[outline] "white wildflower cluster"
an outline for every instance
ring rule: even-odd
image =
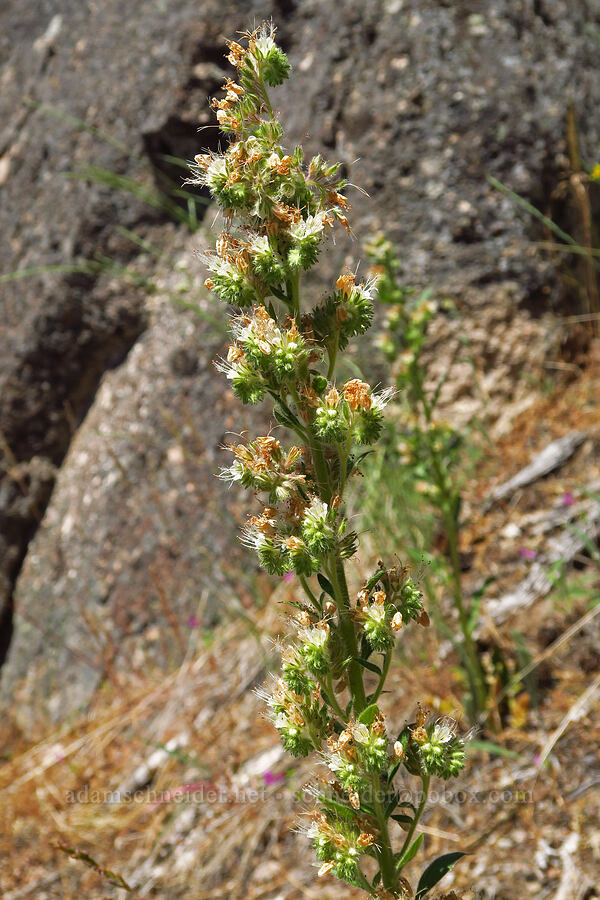
[[[281,83],[289,73],[289,62],[274,40],[274,27],[267,25],[243,36],[242,43],[228,42],[228,59],[237,69],[236,80],[226,79],[223,98],[213,101],[220,128],[230,136],[229,146],[220,154],[199,154],[193,168],[194,182],[208,187],[228,223],[209,256],[207,287],[235,309],[227,355],[217,363],[242,403],[272,400],[274,421],[294,436],[286,449],[278,432],[228,446],[234,461],[220,471],[223,479],[252,490],[262,506],[243,526],[242,541],[256,552],[261,565],[272,575],[297,574],[306,597],[302,604],[294,600],[294,635],[281,654],[281,675],[263,697],[286,750],[300,757],[316,751],[330,769],[330,790],[312,792],[320,806],[308,830],[321,864],[320,875],[331,873],[379,898],[403,897],[404,883],[391,847],[388,822],[396,807],[393,776],[405,757],[413,771],[449,755],[437,748],[455,746],[438,731],[392,742],[376,702],[383,689],[393,646],[404,622],[427,624],[420,591],[404,569],[380,567],[352,604],[343,565],[357,551],[358,536],[347,528],[345,489],[361,462],[360,445],[373,445],[381,433],[384,410],[393,390],[377,391],[360,378],[335,383],[336,359],[352,337],[365,333],[373,316],[373,280],[360,285],[350,271],[340,275],[329,295],[314,307],[303,306],[300,288],[301,274],[316,263],[323,242],[336,221],[346,227],[348,204],[337,164],[330,165],[317,155],[305,167],[300,146],[288,153],[282,145],[282,129],[270,103],[267,87]],[[369,881],[360,863],[366,855],[374,858],[379,870]]]
[[[416,724],[405,728],[399,737],[399,742],[402,747],[402,757],[409,772],[424,777],[438,776],[446,780],[459,774],[465,764],[465,739],[457,735],[458,726],[456,721],[449,716],[438,719],[427,717],[423,711],[419,710]]]
[[[358,593],[356,600],[356,617],[361,622],[367,642],[374,651],[383,652],[394,646],[397,635],[404,624],[413,620],[422,625],[429,625],[429,619],[424,609],[421,590],[416,585],[405,567],[397,566],[374,576]]]

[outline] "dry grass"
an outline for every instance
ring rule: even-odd
[[[215,631],[209,646],[193,630],[179,667],[171,671],[120,672],[103,686],[89,710],[30,747],[4,722],[3,737],[11,755],[0,767],[0,889],[4,900],[126,896],[125,892],[56,849],[60,843],[86,851],[100,864],[126,878],[139,897],[250,900],[339,899],[340,887],[332,880],[316,881],[310,847],[293,831],[298,809],[297,795],[315,767],[310,761],[295,761],[279,752],[279,743],[253,691],[276,665],[275,643],[283,626],[282,603],[292,598],[292,587],[282,582],[262,609],[252,610],[251,621],[233,617]],[[510,726],[491,739],[513,755],[507,757],[479,748],[447,801],[431,808],[423,820],[428,858],[455,849],[477,850],[446,879],[465,896],[490,900],[586,898],[598,896],[594,880],[600,861],[600,736],[598,675],[593,663],[600,617],[585,612],[589,598],[576,600],[567,612],[553,595],[502,628],[500,638],[509,645],[513,627],[525,634],[532,654],[541,664],[538,706],[513,718]],[[540,401],[487,462],[485,474],[472,494],[483,497],[491,471],[511,475],[539,445],[574,428],[588,429],[595,441],[560,473],[524,491],[515,506],[494,509],[483,518],[472,515],[467,538],[475,559],[473,575],[492,565],[505,574],[515,562],[494,541],[503,524],[522,510],[547,507],[563,492],[589,482],[597,466],[597,399],[600,386],[600,364],[594,358],[583,376],[552,399]],[[459,685],[451,655],[444,658],[431,628],[418,634],[395,660],[382,704],[394,728],[411,718],[417,698],[446,713],[459,707]],[[138,802],[69,802],[69,791],[108,792],[131,783],[136,769],[171,738],[186,744],[166,755],[144,780]],[[457,791],[480,792],[464,803]],[[362,893],[344,888],[344,898],[361,897]],[[207,790],[222,791],[217,802],[209,800]],[[360,562],[354,573],[357,585],[363,574]],[[188,785],[187,800],[175,794]],[[189,793],[204,790],[204,800]]]

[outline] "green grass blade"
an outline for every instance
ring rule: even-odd
[[[546,216],[536,207],[491,175],[487,175],[487,179],[490,185],[502,193],[531,215],[537,219],[562,240],[572,247],[581,247],[581,245],[569,234],[561,229],[553,220]],[[600,271],[600,262],[592,259],[594,266]]]

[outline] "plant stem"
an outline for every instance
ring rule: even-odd
[[[316,597],[310,588],[304,576],[300,575],[298,577],[301,584],[307,596],[315,608],[320,612],[320,608],[319,603]]]
[[[402,857],[410,845],[418,823],[422,815],[426,805],[430,782],[430,775],[422,775],[422,783],[423,787],[422,798],[414,817],[399,855],[399,859]]]
[[[274,110],[272,106],[270,100],[262,74],[259,75],[259,84],[264,101],[269,114],[270,119],[272,122],[275,118]]]
[[[464,603],[457,530],[453,518],[449,512],[445,516],[445,524],[452,569],[453,598],[458,612],[466,656],[469,663],[468,667],[475,715],[485,711],[487,698],[484,675],[472,635],[468,616]]]
[[[374,896],[374,892],[373,888],[366,878],[359,865],[357,871],[357,879],[361,888],[371,896]]]
[[[319,440],[311,430],[310,432],[310,449],[315,470],[320,497],[324,502],[329,503],[331,498],[331,491],[328,467],[326,463],[322,447]]]
[[[378,777],[374,776],[372,780],[373,796],[373,806],[379,827],[380,837],[380,850],[378,854],[379,859],[382,883],[385,888],[394,891],[397,885],[397,878],[395,868],[394,856],[389,835],[387,822],[384,810],[378,795],[380,790],[380,785]]]
[[[347,724],[348,718],[345,713],[341,708],[335,697],[333,682],[331,673],[329,672],[326,679],[325,686],[329,699],[329,704],[344,724]]]
[[[338,609],[341,631],[348,655],[352,658],[348,668],[349,689],[352,699],[354,713],[358,716],[366,707],[367,703],[362,674],[362,668],[356,660],[358,656],[358,650],[355,631],[353,622],[349,615],[350,606],[348,590],[345,575],[343,562],[336,551],[330,570],[331,581],[334,589],[336,602]]]
[[[351,443],[351,431],[346,440],[343,451],[339,453],[340,463],[340,484],[339,493],[341,497],[344,491],[347,475],[347,466]]]
[[[298,271],[293,275],[291,280],[292,294],[291,301],[292,299],[292,314],[296,321],[297,326],[299,329],[301,324],[300,317],[299,285],[300,281],[300,272]]]
[[[487,697],[484,675],[472,635],[463,595],[459,547],[459,529],[453,510],[455,499],[449,491],[442,462],[429,432],[433,411],[426,397],[420,368],[417,364],[414,369],[413,385],[424,412],[427,426],[426,438],[436,486],[439,492],[441,508],[451,561],[451,571],[453,599],[458,612],[460,626],[462,632],[468,673],[475,716],[485,710]]]
[[[392,657],[392,651],[388,650],[385,655],[382,671],[378,685],[375,692],[369,697],[369,703],[374,703],[379,697],[383,689],[390,665]]]

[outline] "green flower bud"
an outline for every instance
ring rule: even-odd
[[[452,777],[456,777],[465,764],[465,755],[463,741],[455,735],[456,723],[449,719],[442,719],[426,729],[427,733],[427,738],[419,747],[425,771],[429,774],[436,775],[446,780]]]
[[[242,181],[229,185],[225,184],[221,187],[211,187],[211,192],[215,200],[224,208],[240,212],[249,208],[252,204],[252,196],[248,185]]]
[[[220,259],[216,261],[211,261],[212,275],[209,281],[210,287],[223,301],[239,307],[245,307],[252,306],[257,300],[254,288],[244,273],[233,264],[225,260]]]
[[[312,381],[312,386],[314,390],[319,396],[322,395],[327,387],[328,383],[327,379],[323,376],[317,374]]]
[[[288,78],[291,68],[285,53],[274,44],[263,55],[262,74],[265,81],[269,86],[277,86],[281,84]]]
[[[317,859],[323,863],[319,874],[330,872],[353,886],[358,884],[359,861],[362,855],[370,855],[370,847],[375,843],[374,835],[360,830],[353,822],[332,813],[326,807],[306,831],[312,842]]]
[[[304,364],[309,353],[305,342],[294,322],[287,331],[281,329],[263,307],[257,307],[250,319],[243,317],[233,324],[233,331],[251,365],[268,379],[273,378],[280,384],[284,384],[296,378],[296,373]]]
[[[355,424],[354,435],[357,443],[364,444],[373,444],[378,440],[381,434],[383,426],[383,416],[380,410],[374,406],[369,410],[360,412]]]
[[[318,570],[318,562],[310,552],[306,545],[299,538],[292,536],[283,540],[282,543],[287,552],[289,560],[289,566],[297,575],[308,577]]]
[[[264,121],[254,129],[254,134],[259,142],[263,142],[268,145],[277,145],[280,143],[283,136],[283,128],[278,122],[272,121]]]
[[[338,878],[352,884],[356,882],[359,858],[359,852],[355,847],[351,847],[345,850],[337,850],[334,857],[334,870]]]
[[[335,539],[333,527],[330,520],[331,514],[327,504],[315,497],[306,511],[302,526],[303,537],[312,552],[322,555],[329,553],[334,547]]]
[[[313,627],[307,627],[300,629],[299,634],[300,645],[299,651],[307,666],[310,672],[317,675],[327,672],[331,666],[331,661],[328,646],[330,630],[327,623],[322,623]]]
[[[390,625],[390,614],[388,606],[384,603],[380,604],[376,603],[372,603],[363,608],[364,621],[363,629],[370,646],[377,652],[384,652],[394,645],[395,641],[395,637]]]
[[[350,337],[365,333],[370,326],[373,316],[373,306],[369,286],[355,286],[348,295],[337,291],[335,298],[338,304],[342,306],[345,316],[341,326],[342,333],[347,342]]]
[[[367,772],[373,773],[386,771],[389,764],[388,740],[381,716],[377,716],[370,728],[362,723],[357,724],[352,730],[353,737],[360,761]]]
[[[417,619],[422,613],[424,608],[421,590],[416,585],[412,579],[408,578],[406,583],[401,590],[397,603],[398,608],[402,614],[403,619],[406,621]]]
[[[248,366],[245,356],[237,347],[233,346],[230,349],[231,358],[216,362],[216,368],[225,374],[231,382],[234,393],[244,404],[261,402],[264,397],[264,381],[261,375]]]
[[[242,403],[255,405],[264,399],[264,385],[262,379],[250,370],[246,369],[234,375],[232,382],[232,388],[234,393]]]
[[[342,752],[332,752],[327,757],[327,764],[329,768],[335,775],[337,779],[348,793],[355,793],[362,789],[367,785],[357,760],[348,757]]]
[[[447,717],[410,729],[405,729],[400,738],[405,748],[404,764],[409,772],[416,775],[435,775],[446,780],[459,774],[465,763],[464,741],[456,735],[457,724],[455,720]]]
[[[257,549],[258,557],[261,565],[272,575],[283,575],[290,570],[290,563],[288,554],[284,553],[281,547],[275,545],[271,539],[266,538]]]
[[[299,247],[295,246],[289,251],[287,259],[289,265],[291,269],[295,270],[303,267],[303,256]]]
[[[300,268],[307,269],[313,266],[317,261],[323,229],[327,220],[323,212],[316,215],[310,215],[305,219],[291,226],[289,233],[292,240],[292,247],[288,255],[288,261],[293,268]],[[306,186],[303,182],[296,187],[295,194],[306,192]],[[297,206],[305,206],[308,198],[300,196]]]
[[[318,435],[324,440],[329,443],[341,443],[346,440],[349,428],[348,424],[344,417],[341,407],[336,408],[332,408],[328,406],[321,406],[316,410],[315,428]]]
[[[288,254],[288,262],[291,267],[295,269],[309,269],[317,262],[320,246],[319,238],[311,237],[298,242],[293,245]]]
[[[306,694],[299,694],[289,688],[284,679],[280,678],[275,682],[273,694],[260,690],[256,692],[268,705],[272,722],[279,732],[284,748],[296,756],[305,756],[316,748],[313,742],[312,735],[323,736],[327,723],[318,702],[310,700]]]
[[[333,339],[336,334],[340,330],[340,326],[337,320],[337,305],[333,297],[329,297],[324,303],[317,306],[312,310],[313,327],[315,335],[318,341],[325,344]],[[339,349],[343,350],[347,344],[347,340],[343,339]]]
[[[304,757],[309,755],[314,749],[311,738],[305,733],[301,727],[290,721],[284,714],[280,714],[274,719],[274,724],[278,731],[285,750],[297,757]]]
[[[303,659],[299,659],[291,655],[287,658],[283,660],[282,667],[283,679],[290,690],[297,694],[308,694],[314,689],[315,685],[313,681],[306,672],[306,666]]]
[[[267,236],[259,236],[254,240],[250,246],[250,252],[252,256],[252,266],[254,271],[268,284],[278,284],[285,280],[286,274],[282,260],[271,245]]]

